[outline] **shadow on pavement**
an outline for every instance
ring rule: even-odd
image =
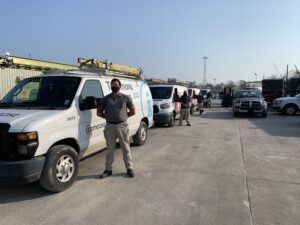
[[[45,190],[40,186],[38,182],[34,182],[34,183],[22,185],[14,186],[15,185],[5,186],[0,186],[0,204],[10,203],[17,202],[25,201],[44,197],[51,195],[53,195],[54,194]]]

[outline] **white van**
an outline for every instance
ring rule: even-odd
[[[106,122],[103,118],[97,116],[96,102],[101,100],[105,95],[111,93],[110,82],[116,74],[107,70],[100,70],[96,73],[79,70],[57,72],[25,79],[18,83],[0,102],[0,183],[27,183],[39,180],[44,188],[53,192],[60,192],[70,187],[76,178],[79,166],[78,160],[93,154],[102,149],[107,148],[103,132]],[[147,139],[148,129],[153,123],[152,97],[148,86],[143,80],[126,75],[126,79],[120,71],[117,78],[122,82],[121,92],[132,97],[136,110],[136,115],[128,119],[130,134],[133,143],[137,145],[143,145]]]
[[[150,85],[150,90],[152,94],[153,100],[153,104],[154,120],[155,124],[168,124],[169,127],[173,127],[175,124],[175,118],[178,118],[180,115],[180,98],[183,94],[184,91],[187,91],[187,87],[176,85]]]
[[[211,107],[211,98],[209,99],[208,100],[207,96],[209,92],[211,95],[211,91],[208,87],[208,89],[201,89],[200,91],[202,95],[204,98],[204,100],[203,107],[207,107],[205,108]]]
[[[198,109],[198,103],[197,96],[198,96],[200,92],[200,88],[188,88],[188,94],[190,98],[191,102],[190,107],[190,114],[194,114],[192,113]]]

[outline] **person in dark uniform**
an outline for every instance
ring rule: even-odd
[[[105,96],[103,100],[99,105],[97,111],[97,115],[101,117],[106,119],[106,124],[104,134],[107,146],[107,152],[106,159],[105,168],[104,172],[100,176],[100,178],[104,178],[108,176],[112,175],[112,166],[114,159],[114,153],[116,145],[117,137],[123,152],[123,158],[127,171],[128,177],[134,177],[135,175],[133,168],[132,159],[130,150],[129,135],[128,123],[127,122],[128,117],[135,115],[135,108],[131,99],[128,95],[120,93],[121,82],[117,79],[112,79],[111,83],[111,87],[112,93]]]
[[[204,112],[203,108],[204,98],[202,94],[200,92],[198,96],[197,94],[197,100],[199,113],[200,115]]]
[[[191,126],[189,119],[189,113],[190,115],[189,106],[190,98],[187,94],[187,91],[184,91],[182,96],[180,98],[181,108],[180,113],[180,117],[179,126],[183,125],[182,124],[182,119],[185,118],[187,123],[187,126]]]

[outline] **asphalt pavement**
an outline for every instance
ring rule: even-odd
[[[131,146],[136,178],[127,178],[122,158],[121,150],[117,148],[112,177],[98,179],[99,174],[104,170],[105,150],[81,162],[78,179],[72,187],[65,191],[57,194],[52,194],[44,190],[36,183],[19,186],[0,187],[0,225],[67,224],[145,225],[300,225],[300,115],[292,116],[285,116],[270,111],[267,118],[253,117],[249,116],[234,118],[230,108],[219,108],[219,102],[214,102],[213,108],[207,109],[203,115],[192,115],[191,120],[192,126],[178,126],[178,120],[173,128],[163,127],[156,127],[149,130],[149,135],[146,145],[139,147]]]

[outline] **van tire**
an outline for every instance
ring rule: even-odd
[[[139,146],[143,145],[146,141],[148,136],[148,128],[147,124],[143,121],[141,121],[139,128],[136,134],[133,137],[132,136],[133,140],[134,145]]]
[[[39,181],[42,187],[47,190],[53,192],[60,192],[65,190],[71,186],[74,182],[76,178],[78,173],[79,163],[78,155],[74,148],[70,146],[66,145],[57,145],[50,148],[46,155],[45,164]],[[59,174],[58,171],[59,168],[67,170],[63,172],[66,174]],[[62,162],[63,159],[66,162]]]

